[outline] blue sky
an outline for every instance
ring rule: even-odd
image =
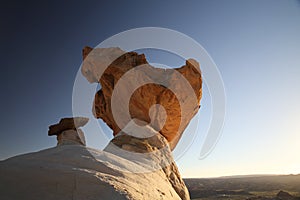
[[[95,1],[68,4],[57,1],[46,3],[33,2],[29,3],[14,2],[1,6],[1,33],[0,37],[1,49],[1,110],[0,159],[24,153],[51,147],[56,144],[55,138],[47,137],[48,126],[63,117],[72,115],[72,89],[76,74],[81,64],[81,49],[86,45],[95,46],[110,36],[132,28],[152,26],[170,28],[181,32],[193,38],[204,47],[211,56],[218,67],[223,79],[227,97],[226,118],[221,138],[213,152],[206,159],[199,160],[200,149],[208,126],[211,113],[210,96],[205,88],[199,118],[199,134],[187,152],[177,161],[183,177],[205,177],[244,174],[277,174],[300,173],[300,105],[300,2],[295,0],[259,1],[216,1],[158,1],[141,3],[140,1],[102,3]],[[86,133],[88,145],[99,148],[104,145],[93,140],[93,136]],[[172,62],[177,66],[184,64],[177,60]]]

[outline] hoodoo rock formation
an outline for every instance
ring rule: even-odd
[[[174,149],[187,125],[197,112],[200,106],[200,100],[202,96],[202,80],[199,65],[195,60],[191,59],[187,60],[185,65],[179,68],[173,69],[166,69],[156,68],[149,65],[144,54],[140,54],[133,52],[125,52],[118,48],[99,48],[93,49],[87,46],[83,50],[83,59],[82,72],[89,82],[99,82],[102,88],[95,94],[94,106],[93,110],[96,118],[101,118],[113,130],[113,134],[116,135],[128,124],[132,118],[141,122],[150,123],[152,127],[160,132],[169,142],[171,149]],[[159,112],[158,107],[152,109],[152,113],[149,115],[149,111],[153,105],[160,105],[164,108],[165,112]],[[119,94],[115,94],[115,101],[111,100],[117,84],[119,88]],[[130,95],[129,105],[124,105],[124,98]],[[118,107],[117,112],[117,117],[113,112],[113,106]],[[126,116],[126,110],[129,107],[130,118]],[[119,79],[124,79],[124,74],[128,77],[127,82]],[[154,117],[151,123],[151,115]],[[130,91],[133,86],[134,92]],[[116,116],[118,119],[118,124],[116,121]],[[119,81],[123,83],[118,85]]]
[[[86,144],[85,137],[83,131],[78,127],[81,127],[88,123],[89,119],[84,117],[77,117],[73,118],[65,118],[61,119],[59,123],[54,125],[49,126],[48,136],[56,135],[57,137],[58,145],[70,143],[76,143],[81,144],[85,146]]]
[[[89,119],[84,117],[64,118],[58,123],[49,127],[48,136],[56,135],[58,143],[56,147],[7,159],[0,162],[0,198],[4,200],[16,199],[45,200],[78,200],[119,199],[146,200],[159,199],[186,200],[191,199],[172,156],[172,152],[189,122],[199,109],[202,89],[201,73],[197,62],[191,59],[187,60],[184,66],[174,69],[162,69],[153,67],[149,65],[144,55],[133,52],[125,52],[118,48],[93,49],[87,46],[83,51],[83,59],[82,72],[89,82],[100,83],[102,88],[95,95],[93,111],[96,118],[101,118],[114,132],[114,137],[102,151],[86,147],[84,134],[80,127],[88,123]]]

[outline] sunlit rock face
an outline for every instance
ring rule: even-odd
[[[187,125],[193,117],[199,110],[202,93],[202,80],[199,65],[194,59],[188,59],[183,67],[172,69],[166,69],[156,68],[148,64],[145,55],[134,52],[125,52],[119,48],[98,48],[94,49],[87,47],[83,49],[83,55],[84,61],[82,67],[82,73],[90,83],[96,82],[100,84],[102,88],[95,94],[93,112],[96,118],[100,118],[113,130],[113,134],[116,135],[132,120],[139,125],[143,125],[147,124],[156,130],[166,138],[170,145],[171,149],[174,149]]]
[[[134,163],[138,165],[138,167],[126,170],[142,176],[147,179],[151,179],[152,174],[159,174],[159,180],[156,181],[148,186],[148,188],[157,187],[161,193],[159,199],[168,199],[165,192],[162,192],[164,190],[174,190],[176,194],[171,198],[177,198],[177,194],[182,200],[186,200],[190,199],[188,190],[181,176],[173,158],[169,144],[166,138],[149,126],[144,126],[143,134],[148,133],[149,137],[145,138],[141,138],[133,136],[138,134],[136,130],[128,130],[127,134],[121,131],[119,134],[114,137],[104,150],[106,152],[108,152],[127,160],[129,160]],[[161,188],[160,183],[156,182],[158,181],[162,183],[167,182],[169,186],[166,188]],[[144,200],[148,198],[143,197]]]

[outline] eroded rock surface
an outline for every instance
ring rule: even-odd
[[[88,200],[105,199],[129,199],[134,200],[147,199],[185,200],[189,199],[189,194],[182,180],[172,157],[168,142],[163,136],[158,133],[149,138],[142,139],[120,133],[108,145],[104,151],[89,148],[82,145],[63,144],[53,148],[47,149],[37,152],[14,157],[0,162],[0,192],[1,200],[9,200],[13,199],[18,200],[38,200],[42,199],[47,200],[63,200],[70,199],[79,200],[84,199]],[[156,132],[150,127],[148,127],[150,133]]]
[[[82,72],[89,82],[99,82],[102,88],[96,93],[94,103],[93,112],[96,118],[101,118],[113,131],[115,136],[133,119],[150,124],[153,128],[157,130],[167,139],[170,144],[171,149],[174,149],[187,125],[188,125],[193,116],[197,113],[200,106],[200,101],[202,93],[202,83],[201,74],[198,63],[192,59],[187,60],[185,65],[179,68],[174,69],[162,69],[153,67],[149,65],[144,54],[140,54],[133,52],[125,52],[118,48],[99,48],[93,49],[87,46],[83,51],[83,55],[84,61],[82,67]],[[149,111],[152,106],[158,104],[164,107],[165,112],[159,112],[158,108],[152,110],[149,116]],[[112,102],[112,96],[117,84],[120,92],[115,95],[115,101]],[[130,96],[129,105],[125,105],[124,100],[125,96]],[[121,85],[117,82],[127,74],[127,81],[123,81]],[[113,111],[112,106],[118,107],[116,112],[118,116],[113,115]],[[133,85],[138,85],[135,91],[131,94]],[[130,118],[125,114],[129,106]],[[119,121],[115,122],[117,116]],[[137,67],[143,66],[142,69]]]
[[[184,182],[182,179],[174,160],[173,159],[169,145],[167,140],[160,134],[158,132],[150,137],[144,138],[139,138],[120,132],[108,145],[104,150],[105,151],[126,159],[138,164],[139,168],[131,169],[131,173],[144,174],[158,172],[162,174],[163,179],[165,179],[176,192],[179,197],[184,200],[190,199],[188,191]],[[146,126],[147,131],[155,132],[155,130],[148,126]]]

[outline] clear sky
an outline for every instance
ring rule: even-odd
[[[56,123],[61,117],[72,116],[72,89],[76,74],[81,64],[81,49],[86,45],[95,46],[110,36],[132,28],[151,26],[170,28],[181,32],[193,38],[205,48],[216,63],[223,78],[227,98],[226,111],[226,118],[221,138],[213,152],[206,159],[199,160],[201,146],[209,123],[211,112],[210,97],[205,86],[201,109],[198,115],[199,119],[199,133],[187,152],[177,161],[183,177],[206,177],[245,174],[279,174],[300,173],[300,34],[300,0],[284,0],[218,1],[210,0],[206,1],[112,1],[105,3],[95,1],[64,3],[60,1],[36,2],[11,2],[1,3],[0,22],[0,42],[1,70],[0,77],[1,105],[0,159],[55,146],[57,139],[47,136],[48,125]],[[101,141],[93,140],[93,134],[86,133],[88,145],[97,148],[102,148]],[[175,66],[181,66],[184,61],[176,60]],[[150,61],[156,61],[153,56]]]

